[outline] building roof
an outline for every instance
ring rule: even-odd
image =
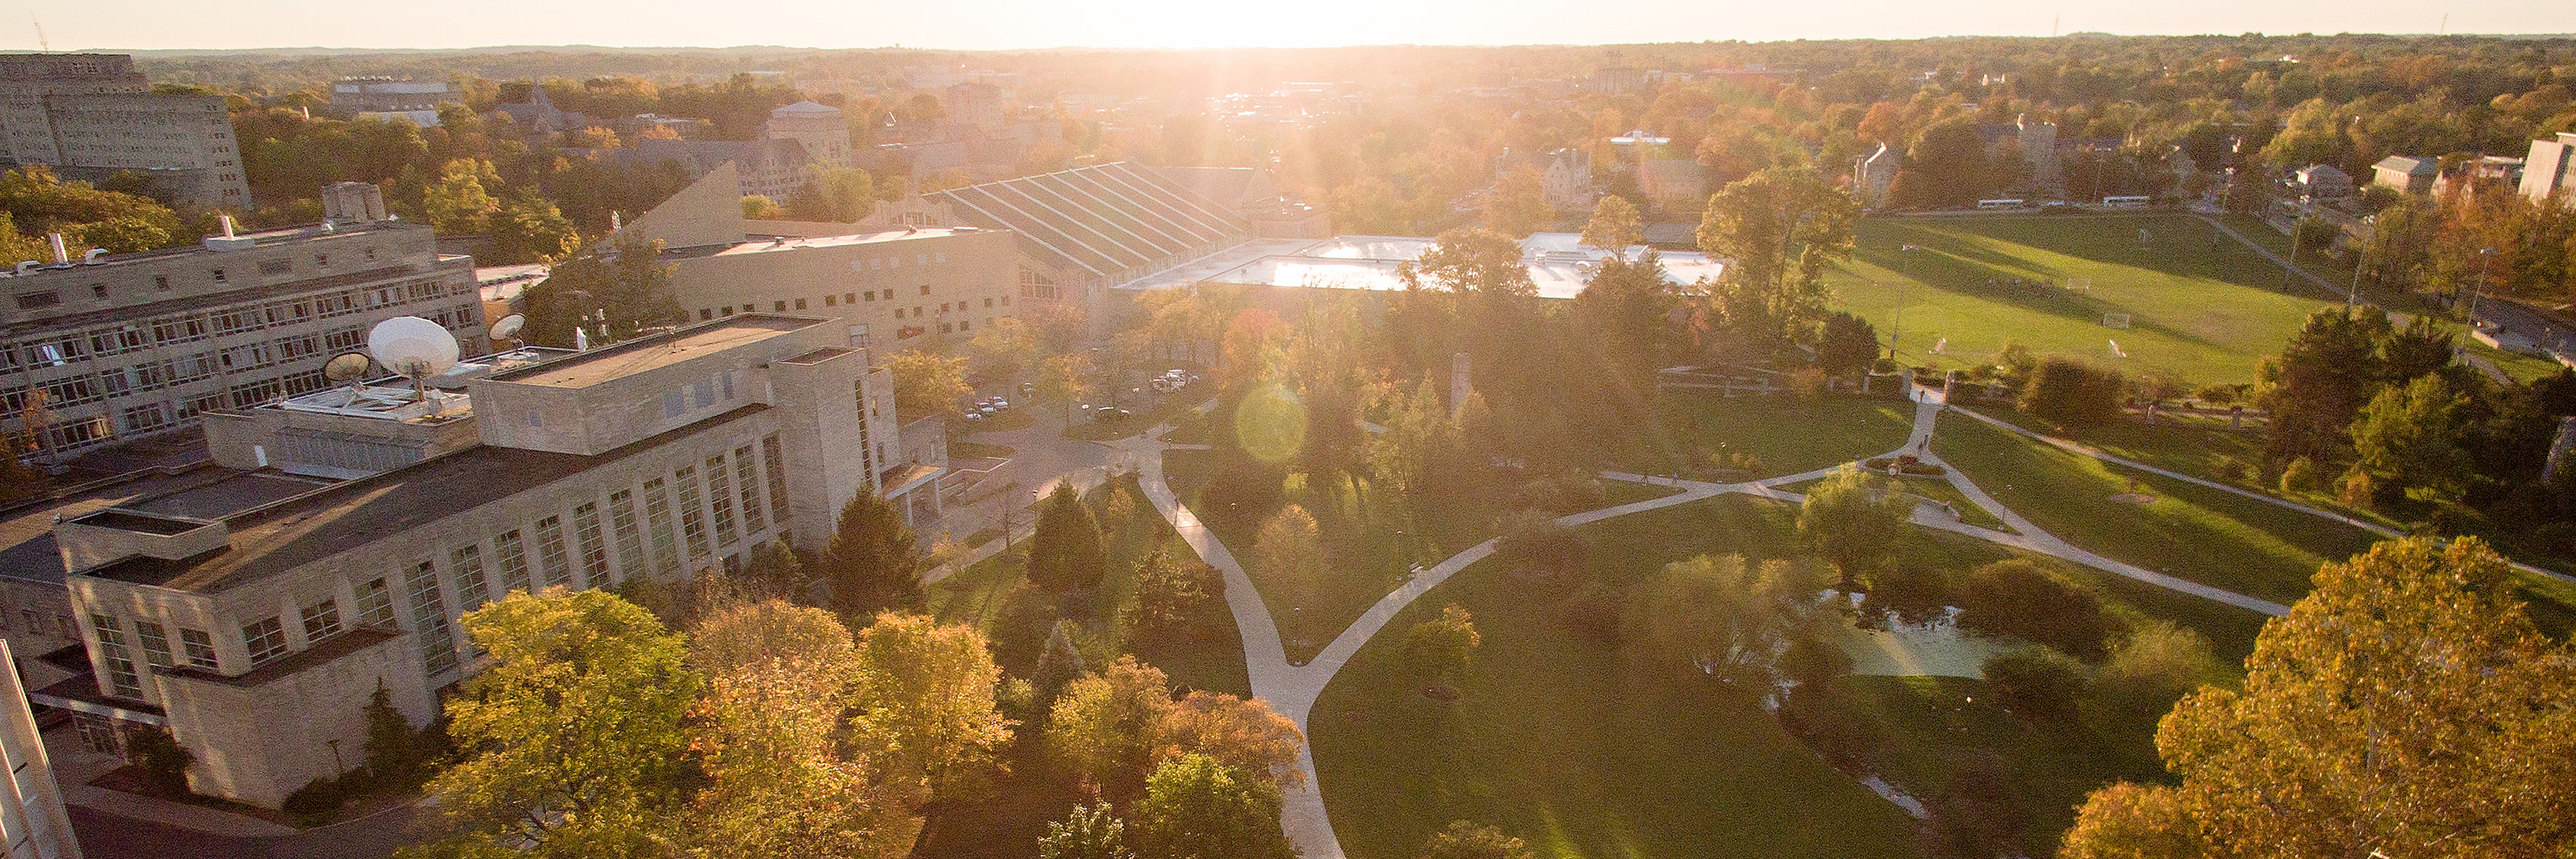
[[[1229,243],[1250,232],[1249,223],[1219,204],[1123,161],[934,192],[927,196],[945,200],[960,217],[981,226],[1013,230],[1021,236],[1032,256],[1054,268],[1079,268],[1105,278],[1134,268],[1156,268],[1166,258],[1191,256],[1190,250],[1216,243]]]
[[[486,377],[489,381],[562,388],[583,388],[611,379],[625,377],[828,322],[824,319],[763,314],[742,314],[522,367],[496,372]]]
[[[2373,166],[2377,169],[2397,171],[2412,176],[2431,176],[2439,174],[2439,163],[2438,159],[2391,155],[2381,160]]]
[[[223,518],[230,532],[230,546],[175,560],[134,556],[89,570],[84,575],[186,591],[216,591],[270,576],[460,513],[765,412],[765,405],[754,404],[592,456],[480,445],[390,471],[326,487]]]
[[[815,116],[838,115],[842,113],[840,109],[807,100],[779,107],[771,111],[771,116],[786,115],[811,115]]]

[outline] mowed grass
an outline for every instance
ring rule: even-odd
[[[2264,442],[2263,431],[2250,422],[2244,428],[2230,428],[2224,416],[2162,414],[2153,425],[2133,418],[2069,433],[2055,433],[2047,423],[2011,407],[1981,404],[1973,407],[1980,413],[2031,431],[2058,436],[2109,455],[2330,511],[2385,527],[2398,528],[2403,525],[2373,511],[2350,508],[2326,492],[2281,493],[2276,481],[2265,481],[2259,468]],[[1954,420],[1974,421],[1964,416],[1952,416]]]
[[[1691,555],[1739,553],[1753,559],[1796,556],[1796,507],[1742,496],[1725,496],[1599,522],[1581,530],[1592,546],[1582,584],[1544,587],[1521,581],[1490,561],[1470,567],[1413,604],[1339,673],[1310,714],[1309,729],[1325,799],[1342,844],[1355,859],[1410,859],[1430,834],[1456,818],[1491,823],[1529,841],[1541,857],[1913,857],[1912,820],[1821,761],[1742,694],[1653,666],[1638,648],[1578,636],[1562,623],[1565,594],[1593,584],[1620,589]],[[1872,690],[1880,708],[1897,722],[1897,768],[1883,775],[1921,797],[1934,792],[1961,750],[1984,746],[2006,756],[2025,781],[2024,807],[2034,818],[2033,849],[2052,843],[2074,797],[2117,778],[2136,777],[2152,752],[2152,727],[2080,738],[2007,736],[2013,723],[1954,724],[1932,695],[1919,705],[1890,699],[1912,679],[1852,678]],[[2242,660],[2264,618],[2257,614],[1952,534],[1916,529],[1898,547],[1906,562],[1964,577],[1975,565],[2026,556],[2094,590],[2117,618],[2172,620],[2207,636],[2222,659]],[[1453,703],[1432,700],[1402,665],[1402,631],[1455,602],[1471,612],[1484,643]]]
[[[1853,676],[1839,680],[1865,706],[1885,717],[1895,734],[1885,778],[1927,801],[1946,783],[1957,766],[1973,753],[1988,752],[2002,758],[2029,824],[2023,841],[2028,856],[2052,856],[2086,795],[2113,780],[2155,781],[2166,775],[2152,744],[2152,725],[2125,726],[2121,733],[2109,734],[2085,725],[2033,726],[1996,705],[1983,680],[1954,677]]]
[[[1760,460],[1757,478],[1793,474],[1890,452],[1904,443],[1912,428],[1913,404],[1907,401],[1850,396],[1826,396],[1809,401],[1788,395],[1728,397],[1684,391],[1665,395],[1659,408],[1670,445],[1697,461],[1730,461],[1734,453]]]
[[[2253,382],[2260,356],[2276,351],[2309,313],[2330,303],[2312,288],[2284,286],[2281,268],[2188,215],[2032,216],[1870,218],[1859,223],[1855,256],[1827,274],[1842,306],[1871,321],[1884,338],[1901,330],[1899,360],[1962,368],[1985,362],[2008,341],[2019,341],[2039,353],[2079,356],[2132,373],[2166,370],[2196,384]],[[2118,330],[2101,325],[2104,313],[2131,313],[2130,328]],[[2088,291],[2068,291],[2062,287],[2068,278],[2090,279]],[[2017,278],[2048,286],[1989,285]],[[1948,339],[1942,355],[1926,354],[1942,338]],[[2129,357],[2114,357],[2111,340]]]
[[[1940,423],[1934,441],[1936,452],[2004,505],[2055,536],[2105,556],[2215,587],[2288,605],[2305,594],[2319,565],[2366,550],[2377,536],[2342,523],[2222,491],[2109,465],[2099,460],[2041,444],[1973,419],[1955,416]],[[2115,498],[2141,491],[2153,499],[2142,504]]]

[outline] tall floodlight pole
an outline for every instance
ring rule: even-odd
[[[1901,342],[1901,327],[1903,307],[1903,281],[1899,281],[1896,306],[1891,328],[1891,354],[1894,350],[1894,344]],[[1914,278],[1912,261],[1914,253],[1923,249],[1919,245],[1905,244],[1900,247],[1900,260],[1905,280],[1910,280]]]
[[[2470,290],[2467,305],[2467,317],[2473,328],[2477,325],[2475,312],[2479,295],[2483,288],[2487,278],[2489,265],[2497,251],[2494,247],[2480,249],[2481,265],[2479,277]]]

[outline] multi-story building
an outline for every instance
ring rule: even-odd
[[[69,821],[61,790],[54,779],[38,725],[30,711],[23,684],[7,641],[0,641],[0,859],[79,859],[82,855]]]
[[[145,76],[134,70],[131,56],[107,54],[0,54],[0,137],[9,160],[19,165],[46,165],[67,178],[97,179],[119,172],[137,173],[172,196],[211,206],[245,209],[252,204],[225,100],[219,96],[153,93]]]
[[[1888,191],[1900,167],[1901,157],[1892,147],[1882,142],[1867,156],[1856,160],[1853,171],[1853,191],[1864,208],[1874,209],[1884,207],[1888,202]]]
[[[320,225],[210,237],[199,247],[21,263],[0,275],[0,290],[11,298],[0,307],[0,431],[36,430],[38,458],[53,462],[99,445],[188,427],[205,411],[252,406],[323,387],[321,368],[331,355],[359,348],[373,323],[404,314],[434,319],[472,343],[484,328],[470,257],[438,254],[430,228],[387,218],[374,185],[346,182],[325,190],[329,220]]]
[[[2557,132],[2552,140],[2534,140],[2523,163],[2519,187],[2522,194],[2536,202],[2545,202],[2555,197],[2564,206],[2576,208],[2576,132]]]
[[[624,227],[620,233],[662,240],[671,269],[669,291],[694,321],[758,312],[834,316],[845,322],[849,346],[902,349],[950,336],[964,338],[1022,309],[1020,251],[1011,233],[974,227],[860,227],[844,224],[744,220],[733,187],[733,167],[727,164]]]
[[[204,483],[68,517],[54,528],[91,671],[35,692],[36,702],[75,709],[83,717],[162,726],[197,756],[190,783],[199,792],[272,807],[307,782],[355,766],[366,737],[363,707],[380,684],[415,725],[433,718],[439,692],[477,670],[479,652],[459,629],[460,615],[515,590],[604,588],[642,577],[673,583],[712,569],[739,569],[754,548],[773,540],[813,551],[830,536],[838,510],[860,491],[888,495],[910,511],[935,510],[933,486],[945,460],[919,460],[894,423],[890,375],[848,343],[840,320],[743,313],[560,358],[526,351],[471,360],[425,383],[425,396],[401,378],[211,416],[207,444],[222,471]]]
[[[771,110],[763,135],[770,140],[795,140],[802,144],[805,153],[822,168],[846,168],[856,164],[847,121],[841,109],[809,101],[802,101]]]
[[[440,81],[413,81],[384,76],[343,77],[333,83],[328,106],[333,113],[343,116],[387,112],[433,110],[441,103],[463,100],[448,82]]]

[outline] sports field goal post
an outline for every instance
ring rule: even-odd
[[[2089,292],[2092,282],[2090,278],[2069,277],[2064,280],[2064,289],[2073,292]]]
[[[2126,329],[2131,327],[2132,316],[2128,313],[2103,313],[2101,323],[2105,328]]]

